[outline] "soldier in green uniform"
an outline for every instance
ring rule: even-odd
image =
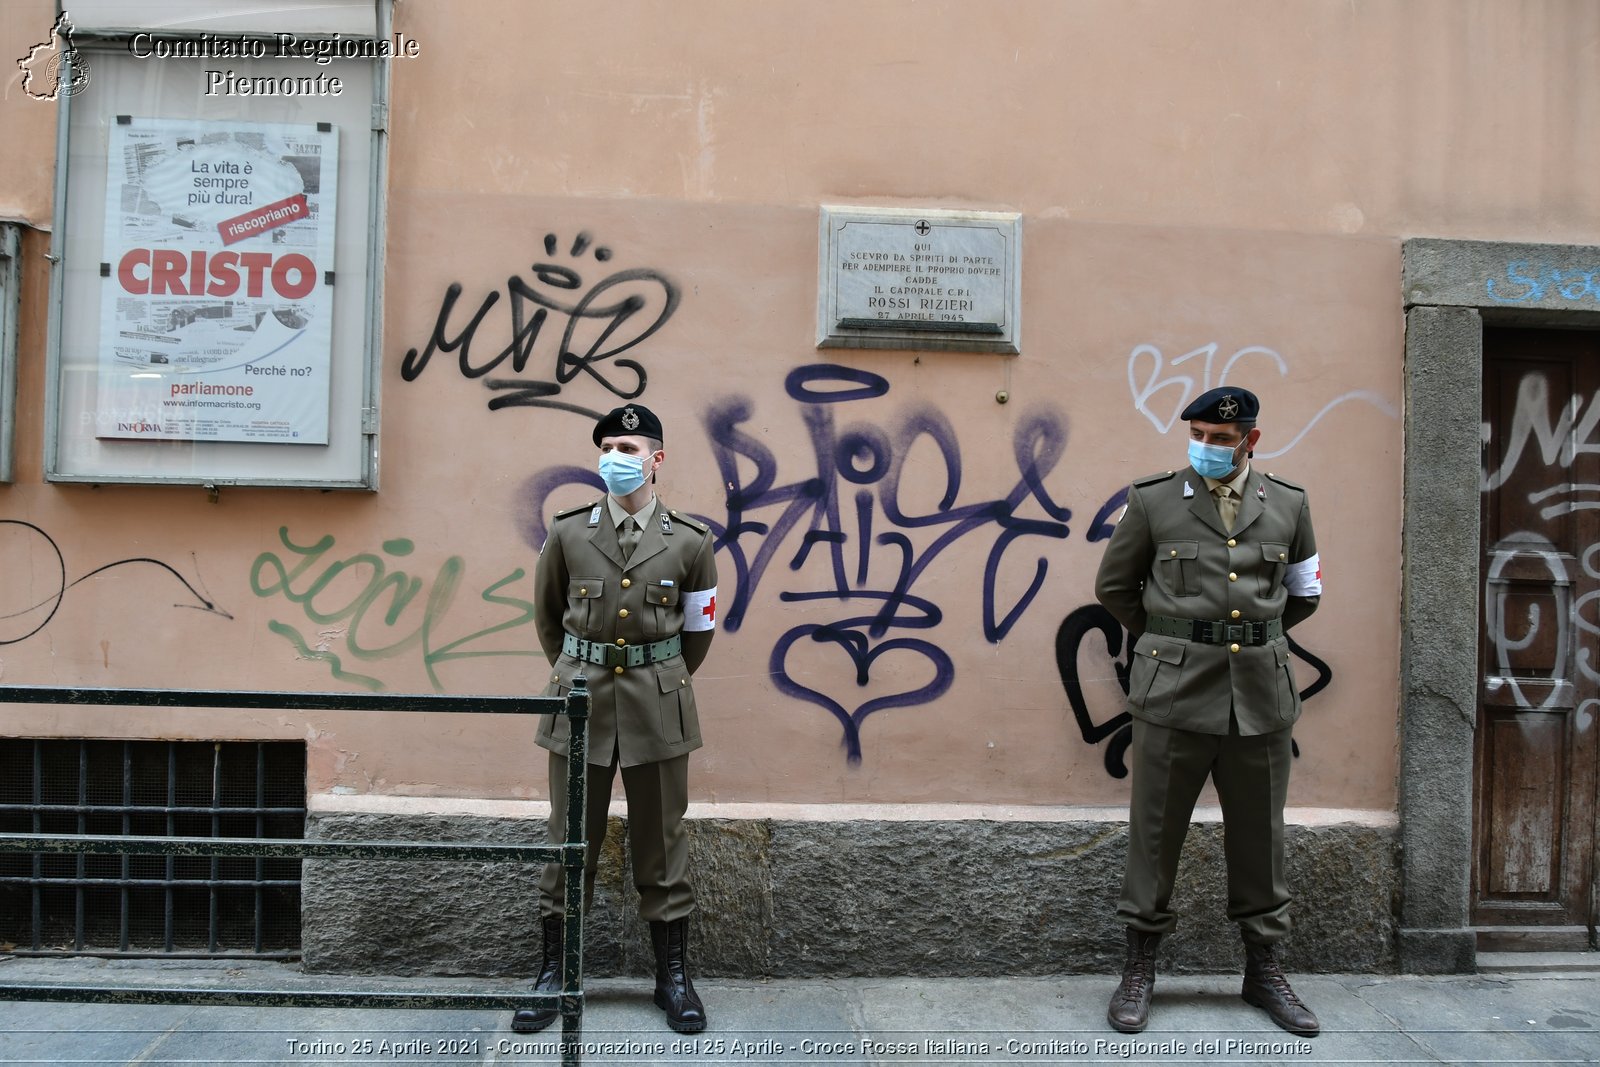
[[[1180,853],[1198,795],[1209,774],[1222,805],[1229,886],[1228,916],[1241,927],[1247,960],[1242,996],[1286,1030],[1309,1037],[1319,1032],[1318,1019],[1295,995],[1274,954],[1274,945],[1290,929],[1290,895],[1284,871],[1283,814],[1291,763],[1291,727],[1302,711],[1284,632],[1313,613],[1321,595],[1320,565],[1305,490],[1252,467],[1248,460],[1260,437],[1258,399],[1245,389],[1227,386],[1204,392],[1180,414],[1190,424],[1189,469],[1137,479],[1129,489],[1127,508],[1105,550],[1096,581],[1096,598],[1127,628],[1134,643],[1127,708],[1133,718],[1130,842],[1118,917],[1127,928],[1124,974],[1108,1008],[1108,1022],[1120,1032],[1141,1032],[1147,1024],[1158,942],[1177,922],[1169,906]]]
[[[654,494],[655,475],[664,460],[662,423],[647,407],[632,403],[603,415],[592,430],[608,495],[555,515],[535,571],[536,629],[552,669],[544,696],[565,696],[579,674],[587,676],[591,702],[588,748],[586,907],[592,893],[595,865],[604,836],[613,779],[620,768],[628,809],[628,830],[641,914],[650,927],[657,966],[654,1003],[665,1010],[670,1028],[688,1034],[705,1029],[706,1013],[690,979],[686,960],[687,917],[694,907],[683,818],[688,797],[688,756],[702,745],[691,676],[704,660],[714,634],[717,578],[711,532],[705,524],[667,508]],[[551,863],[540,882],[544,952],[537,990],[559,992],[564,880],[561,865]],[[550,806],[549,841],[564,839],[568,719],[550,715],[542,723],[537,742],[549,751]],[[543,1029],[557,1017],[556,1008],[517,1011],[512,1028],[522,1033]]]

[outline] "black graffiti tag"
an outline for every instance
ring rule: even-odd
[[[1132,718],[1125,709],[1099,722],[1091,714],[1083,689],[1080,661],[1083,643],[1091,634],[1098,633],[1105,643],[1105,655],[1111,659],[1117,684],[1125,697],[1128,691],[1133,642],[1127,639],[1127,633],[1109,612],[1100,604],[1086,604],[1072,611],[1058,627],[1055,642],[1055,653],[1059,675],[1075,720],[1085,744],[1092,746],[1111,739],[1104,752],[1104,765],[1109,776],[1120,779],[1129,775],[1124,756],[1131,742]],[[1302,702],[1308,701],[1328,687],[1334,675],[1327,663],[1301,646],[1290,636],[1288,643],[1291,652],[1315,670],[1317,678],[1299,692]],[[1293,756],[1300,756],[1298,744],[1292,740]],[[1097,652],[1092,646],[1088,654],[1094,656]]]
[[[93,577],[113,569],[138,564],[151,565],[167,573],[185,588],[194,603],[174,602],[172,607],[199,610],[231,620],[233,616],[204,595],[175,569],[164,561],[148,557],[127,558],[97,567],[69,582],[65,557],[52,537],[40,527],[22,520],[0,519],[0,527],[13,536],[0,541],[0,574],[8,580],[0,583],[0,608],[14,609],[0,612],[0,646],[19,643],[37,634],[51,622],[68,590]],[[29,559],[47,560],[48,576],[43,577],[41,586],[33,585],[28,564]],[[33,595],[23,595],[20,603],[5,603],[25,590]],[[51,590],[40,599],[33,599],[41,587]]]
[[[674,315],[680,301],[680,291],[666,275],[647,267],[617,271],[597,282],[572,303],[562,297],[583,289],[583,277],[571,267],[543,260],[532,265],[533,282],[515,274],[507,280],[510,338],[507,345],[480,362],[474,362],[471,349],[479,328],[500,301],[500,291],[487,293],[467,323],[452,335],[450,322],[464,286],[453,282],[446,290],[430,337],[424,349],[409,348],[400,366],[403,381],[416,381],[436,352],[456,353],[460,374],[469,379],[481,379],[494,396],[486,404],[490,410],[512,407],[546,407],[597,417],[601,413],[576,403],[553,399],[582,373],[620,399],[633,399],[646,390],[647,371],[637,360],[619,357],[656,333]],[[521,378],[552,315],[566,321],[553,362],[552,379]],[[590,235],[580,232],[569,252],[577,259],[590,247]],[[551,233],[544,240],[546,256],[556,254],[557,238]],[[611,251],[602,246],[593,249],[596,261],[610,260]],[[508,362],[512,377],[496,375]]]

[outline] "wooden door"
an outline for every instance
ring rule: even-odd
[[[1484,335],[1484,393],[1482,609],[1480,631],[1480,697],[1475,744],[1473,918],[1481,950],[1579,950],[1596,947],[1596,800],[1600,699],[1600,331],[1486,329]]]

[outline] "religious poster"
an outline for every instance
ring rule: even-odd
[[[338,132],[328,124],[312,125],[119,117],[110,128],[96,428],[97,438],[326,444],[329,439],[335,207],[337,192]]]

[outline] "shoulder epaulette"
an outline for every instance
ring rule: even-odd
[[[667,509],[672,519],[703,534],[710,534],[710,528],[703,522],[693,517],[675,510]]]
[[[1132,485],[1141,487],[1158,483],[1174,476],[1175,471],[1167,471],[1138,478],[1133,480]]]
[[[1264,476],[1279,484],[1303,493],[1307,491],[1303,487],[1299,485],[1273,473],[1268,472]]]
[[[552,521],[559,520],[580,513],[588,512],[601,503],[598,499],[585,504],[567,509],[556,513]]]

